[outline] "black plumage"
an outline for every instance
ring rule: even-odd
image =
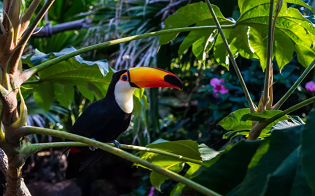
[[[127,130],[130,123],[131,115],[130,113],[126,113],[120,108],[115,99],[114,90],[117,82],[122,74],[126,72],[126,70],[121,70],[123,71],[116,72],[113,76],[107,92],[106,97],[93,103],[88,106],[76,121],[72,128],[70,132],[79,135],[86,137],[95,139],[102,142],[110,142],[114,140],[122,133]],[[104,151],[98,150],[92,151],[87,147],[78,147],[74,150],[70,151],[67,159],[68,161],[68,167],[66,173],[66,178],[73,178],[78,176],[83,169],[91,164],[100,158],[104,153]]]
[[[146,67],[139,67],[126,70],[124,70],[114,73],[105,98],[95,102],[88,106],[74,124],[70,132],[79,135],[95,139],[102,142],[111,142],[116,139],[119,135],[127,129],[129,125],[133,106],[132,97],[135,88],[169,87],[170,88],[182,89],[183,87],[181,80],[175,75],[170,72],[158,68]],[[66,174],[66,178],[73,178],[79,176],[83,169],[99,159],[104,153],[103,151],[96,149],[92,150],[87,147],[82,147],[78,148],[71,148],[69,151],[68,162],[68,166]],[[118,147],[117,143],[114,144]]]

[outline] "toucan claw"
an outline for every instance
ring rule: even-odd
[[[111,141],[109,142],[114,144],[116,148],[120,148],[120,143],[116,140]]]
[[[89,146],[89,149],[92,151],[94,151],[99,148],[94,146]],[[91,138],[91,139],[96,141],[95,138]]]

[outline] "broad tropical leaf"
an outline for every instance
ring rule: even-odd
[[[198,150],[198,143],[194,141],[190,140],[186,140],[172,141],[172,142],[160,139],[145,147],[157,149],[183,156],[193,159],[201,161],[201,156]],[[184,167],[186,162],[191,168],[186,172],[186,177],[191,177],[195,171],[197,171],[201,165],[195,163],[187,162],[174,158],[167,156],[158,154],[151,152],[141,152],[137,154],[139,157],[148,161],[163,168],[170,170],[177,173],[181,172]],[[169,178],[152,171],[150,175],[150,180],[152,184],[157,190],[161,191],[160,186]],[[184,187],[180,185],[173,191],[177,192]],[[144,167],[140,165],[136,165],[136,166]]]
[[[301,150],[302,164],[302,170],[305,175],[306,178],[308,183],[312,189],[313,195],[315,192],[315,172],[314,165],[315,157],[314,159],[315,148],[314,144],[315,134],[314,130],[315,116],[315,110],[313,109],[310,113],[308,119],[307,117],[307,122],[302,132],[302,146]]]
[[[269,0],[256,0],[248,1],[242,0],[238,2],[241,14],[240,18],[235,22],[228,20],[222,15],[217,7],[213,6],[216,14],[221,24],[234,24],[234,26],[223,27],[224,34],[230,46],[232,52],[235,57],[239,54],[243,57],[250,59],[255,58],[259,59],[263,70],[266,68],[267,38],[267,29],[269,14]],[[298,60],[305,68],[309,65],[315,54],[315,50],[312,46],[314,41],[315,29],[311,21],[302,16],[298,9],[287,6],[288,3],[297,4],[312,10],[312,8],[300,0],[285,0],[276,22],[275,39],[274,51],[273,55],[276,59],[280,70],[293,59],[294,50],[298,55]],[[193,46],[193,52],[199,60],[205,60],[206,53],[213,47],[214,55],[216,61],[228,69],[229,65],[228,55],[222,40],[221,36],[218,36],[215,42],[215,28],[211,30],[192,31],[182,43],[178,53],[180,55],[191,46]],[[202,2],[198,2],[186,6],[180,9],[173,15],[168,18],[165,22],[165,29],[185,27],[195,24],[197,26],[205,26],[214,25],[213,20],[206,4]],[[166,44],[178,35],[176,33],[160,36],[160,44]]]
[[[37,81],[27,85],[28,88],[34,88],[34,98],[37,103],[47,111],[55,97],[64,107],[68,107],[72,100],[74,95],[74,86],[77,86],[80,92],[87,98],[93,101],[94,97],[98,99],[105,97],[108,86],[110,82],[113,71],[108,65],[107,61],[95,61],[95,62],[83,60],[79,55],[56,64],[39,72]],[[33,54],[23,58],[23,62],[29,65],[30,67],[69,53],[75,51],[76,49],[70,46],[59,52],[55,52],[47,54],[37,51]]]

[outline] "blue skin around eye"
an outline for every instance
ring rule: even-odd
[[[121,78],[125,81],[127,80],[127,76],[125,75]]]

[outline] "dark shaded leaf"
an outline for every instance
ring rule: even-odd
[[[269,138],[266,138],[261,146],[253,157],[248,167],[248,171],[240,189],[239,188],[238,194],[245,196],[247,195],[250,196],[263,192],[264,188],[265,188],[268,176],[276,171],[276,170],[282,163],[300,144],[300,133],[302,126],[282,130],[274,131]]]
[[[314,153],[315,155],[315,144],[314,146],[315,134],[314,128],[315,126],[315,109],[311,109],[313,110],[309,113],[308,119],[307,117],[307,122],[302,131],[302,145],[301,149],[302,165],[302,170],[304,173],[307,181],[313,191],[313,195],[315,192],[315,169],[314,165],[315,159]]]
[[[212,160],[209,168],[203,167],[198,171],[199,175],[195,178],[193,178],[194,181],[201,184],[214,191],[224,195],[234,189],[237,185],[241,183],[245,176],[249,164],[253,156],[260,145],[261,141],[242,141],[234,146],[230,146],[216,158]]]
[[[290,195],[291,189],[293,185],[294,179],[297,172],[297,167],[299,159],[300,149],[300,147],[297,147],[281,164],[273,173],[268,175],[267,179],[266,188],[264,191],[263,195],[268,196],[272,195],[277,196],[285,196]]]

